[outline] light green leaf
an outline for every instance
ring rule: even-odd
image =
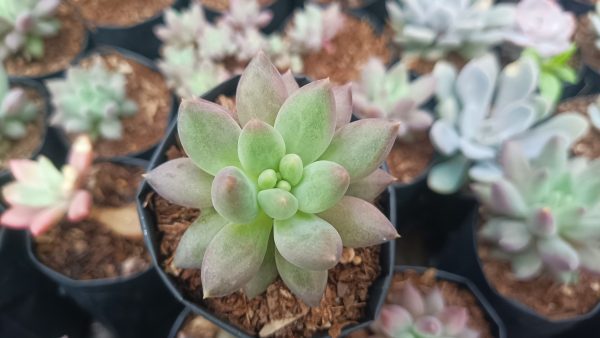
[[[327,271],[315,271],[305,270],[298,267],[285,260],[275,248],[275,253],[276,265],[280,276],[287,287],[308,306],[315,307],[319,306],[324,293],[327,282]]]
[[[292,194],[287,191],[280,189],[269,189],[258,192],[258,201],[261,208],[268,216],[278,220],[283,220],[291,217],[298,211],[298,201]]]
[[[279,133],[271,126],[266,123],[256,119],[251,119],[244,127],[240,135],[238,143],[238,155],[241,163],[246,173],[257,177],[266,169],[277,169],[281,159],[285,154],[285,144],[283,139]]]
[[[297,198],[299,210],[309,213],[316,213],[324,211],[328,209],[334,205],[343,197],[347,190],[350,182],[350,178],[347,171],[340,165],[334,162],[328,161],[317,161],[305,167],[302,180],[292,189],[292,194]]]
[[[275,281],[278,276],[277,266],[275,260],[275,247],[273,237],[271,234],[268,244],[264,259],[259,270],[256,274],[244,287],[244,292],[249,299],[251,299],[266,291],[269,285]]]
[[[232,223],[244,224],[252,222],[258,214],[258,207],[256,195],[257,193],[254,185],[241,170],[235,167],[227,167],[218,172],[213,182],[211,191],[212,201],[215,209],[224,217]]]

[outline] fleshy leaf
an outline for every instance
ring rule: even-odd
[[[244,287],[244,292],[249,299],[251,299],[266,291],[268,286],[275,281],[278,276],[277,266],[275,260],[275,247],[272,234],[271,234],[264,258],[260,268],[256,274]]]
[[[556,237],[551,237],[551,238],[539,240],[537,243],[537,247],[540,253],[542,261],[547,265],[558,272],[574,271],[580,266],[580,261],[576,251],[568,243],[561,239]]]
[[[458,191],[466,181],[467,175],[467,170],[469,166],[469,162],[465,157],[458,155],[438,164],[434,165],[431,170],[428,177],[428,185],[433,191],[444,194],[450,194]]]
[[[343,197],[347,190],[350,182],[350,178],[347,171],[340,165],[334,162],[326,161],[317,161],[305,167],[302,179],[292,190],[292,194],[298,199],[298,209],[304,212],[311,213],[316,213],[324,211],[328,209],[334,205]]]
[[[291,70],[289,70],[282,75],[282,79],[285,85],[288,95],[288,96],[292,94],[300,88],[297,82],[296,81],[294,76]]]
[[[252,224],[230,224],[225,226],[212,240],[206,249],[203,260],[201,275],[204,298],[224,296],[240,289],[254,277],[260,269],[266,253],[272,225],[271,220],[261,215]]]
[[[279,72],[263,52],[259,52],[249,64],[241,75],[236,94],[236,106],[238,118],[241,124],[244,125],[252,119],[258,119],[270,125],[274,124],[277,115],[288,94],[285,84]]]
[[[469,316],[466,308],[462,307],[454,306],[449,306],[438,316],[444,325],[445,330],[444,333],[452,336],[456,335],[462,332],[466,327]]]
[[[209,174],[215,175],[223,168],[227,166],[240,166],[238,158],[238,140],[241,130],[239,126],[224,108],[211,102],[200,99],[184,99],[180,106],[178,122],[178,132],[181,143],[186,153],[196,165]]]
[[[258,192],[258,201],[260,206],[265,213],[276,220],[284,220],[293,216],[298,211],[298,201],[292,194],[287,191],[280,189],[269,189]]]
[[[407,283],[404,287],[402,291],[401,296],[398,301],[399,305],[403,306],[406,309],[412,314],[418,316],[425,314],[425,303],[423,298],[421,294],[411,283]]]
[[[294,154],[286,154],[281,160],[279,164],[279,171],[283,179],[287,181],[292,185],[295,185],[299,183],[301,179],[303,174],[303,170],[304,166],[302,160],[298,155]]]
[[[300,268],[285,260],[275,248],[275,256],[277,268],[280,276],[287,287],[308,306],[315,307],[319,306],[324,293],[327,282],[327,278],[328,274],[326,270],[318,271],[305,270]]]
[[[355,248],[373,246],[399,237],[397,231],[384,214],[379,211],[375,206],[365,201],[355,197],[345,196],[341,201],[331,208],[319,214],[319,216],[333,226],[339,234],[345,247]]]
[[[216,175],[212,185],[211,193],[213,205],[217,212],[231,222],[241,224],[252,222],[256,217],[258,213],[258,207],[256,193],[256,189],[253,184],[240,169],[233,167],[226,167]]]
[[[213,206],[210,193],[213,177],[203,171],[189,158],[178,158],[162,164],[149,172],[145,177],[148,182],[159,195],[171,202],[175,204],[190,208],[199,208],[201,209]]]
[[[345,84],[347,85],[333,87],[332,91],[334,96],[336,111],[336,128],[338,129],[349,123],[351,121],[352,113],[352,97],[351,84]]]
[[[346,125],[338,130],[329,147],[320,159],[335,162],[341,165],[348,171],[352,182],[365,177],[372,173],[386,157],[390,151],[396,138],[399,126],[381,119],[363,119]]]
[[[326,270],[336,265],[341,255],[342,249],[342,241],[339,234],[333,226],[322,219],[314,215],[301,213],[297,213],[296,215],[286,220],[275,220],[274,225],[274,238],[277,250],[287,261],[303,269],[312,270]]]
[[[372,202],[392,183],[396,180],[396,179],[383,170],[378,169],[369,175],[361,179],[355,181],[350,184],[346,193],[347,196],[353,196],[364,200],[368,202]]]
[[[492,204],[495,212],[502,215],[513,217],[523,217],[527,211],[527,206],[521,195],[515,186],[508,181],[503,179],[493,182],[491,192]]]
[[[266,169],[277,169],[280,160],[285,154],[285,144],[283,139],[279,133],[271,126],[266,123],[256,119],[251,119],[244,127],[239,137],[238,146],[238,155],[245,172],[257,177]]]
[[[212,208],[207,208],[202,210],[201,215],[190,225],[181,238],[176,250],[173,263],[176,267],[186,269],[200,269],[202,265],[204,254],[207,247],[211,241],[222,228],[227,224],[227,220],[222,217]]]
[[[328,80],[321,80],[309,84],[301,88],[288,98],[283,105],[275,121],[275,127],[285,141],[287,153],[293,153],[299,155],[305,164],[311,163],[322,154],[330,143],[335,131],[336,117],[334,97]]]

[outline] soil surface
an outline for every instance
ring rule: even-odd
[[[426,60],[421,58],[418,58],[411,61],[408,65],[409,69],[420,75],[432,73],[433,70],[437,61]],[[455,53],[451,53],[444,59],[452,64],[459,70],[463,68],[468,61],[461,56]]]
[[[78,9],[85,20],[91,28],[106,26],[115,26],[119,27],[136,25],[152,18],[173,4],[176,0],[70,0]]]
[[[214,324],[203,317],[199,316],[190,315],[186,320],[180,329],[175,338],[214,338],[218,336],[220,329]]]
[[[588,133],[573,146],[572,150],[575,155],[585,157],[589,159],[596,159],[600,158],[600,131],[590,124],[590,129]],[[574,98],[560,103],[557,109],[558,113],[571,112],[575,112],[579,113],[586,118],[588,118],[587,111],[588,106],[593,102],[597,100],[598,96],[594,95],[592,96],[583,96]]]
[[[45,102],[42,96],[35,90],[31,88],[22,87],[25,91],[28,98],[35,104],[38,109],[38,114],[36,119],[27,125],[27,133],[25,137],[19,140],[12,141],[10,140],[0,143],[0,170],[8,169],[8,160],[15,159],[32,158],[36,152],[41,147],[45,137],[46,132],[45,117],[47,112]]]
[[[478,243],[478,251],[486,278],[495,289],[504,296],[516,300],[540,314],[554,320],[566,319],[585,314],[595,307],[600,301],[600,276],[584,271],[580,274],[579,282],[571,285],[558,283],[548,275],[541,275],[528,281],[522,281],[515,279],[509,263],[505,261],[500,261],[491,257],[491,247],[485,243]]]
[[[127,96],[138,104],[138,111],[135,115],[121,119],[123,129],[122,138],[118,140],[99,139],[95,141],[94,148],[98,157],[104,158],[129,155],[149,149],[158,143],[162,138],[167,128],[172,107],[172,97],[164,79],[161,74],[143,65],[116,53],[109,53],[101,56],[96,55],[83,60],[81,64],[87,67],[92,65],[95,58],[101,57],[109,69],[125,74],[127,81]],[[69,135],[72,141],[77,135]]]
[[[42,263],[56,271],[76,280],[86,280],[121,277],[144,271],[150,267],[150,259],[142,238],[133,239],[119,236],[113,232],[105,225],[90,217],[85,221],[74,223],[64,220],[45,234],[35,238],[35,253]],[[121,207],[129,205],[135,209],[134,201],[137,189],[142,178],[143,169],[140,168],[105,162],[94,165],[90,175],[88,189],[93,194],[94,208],[105,207]]]
[[[587,15],[582,15],[577,18],[577,27],[575,35],[575,39],[583,60],[583,62],[596,71],[600,71],[600,50],[595,47],[595,42],[598,38]]]
[[[58,8],[56,17],[61,21],[61,27],[59,33],[55,36],[44,39],[44,57],[39,60],[29,60],[19,54],[8,58],[3,62],[7,72],[10,76],[33,77],[37,77],[46,75],[66,69],[69,65],[82,51],[86,42],[86,31],[83,23],[76,12],[76,9],[66,1],[62,1]]]
[[[466,308],[469,314],[468,327],[480,333],[480,338],[493,338],[489,322],[487,320],[484,312],[480,307],[475,297],[469,290],[449,281],[437,279],[435,276],[436,271],[431,269],[422,274],[412,270],[407,271],[395,274],[387,296],[386,303],[391,304],[397,304],[397,298],[402,292],[408,281],[421,292],[426,294],[435,287],[440,290],[444,298],[446,306],[458,306]],[[367,330],[350,335],[351,338],[365,338],[369,337]]]
[[[387,159],[387,163],[390,169],[391,174],[398,179],[398,182],[407,184],[412,182],[424,173],[432,162],[435,151],[429,139],[427,132],[416,135],[413,140],[409,141],[397,139]]]
[[[214,11],[222,12],[228,10],[230,4],[229,0],[195,0],[200,2],[201,4]],[[263,7],[265,7],[271,5],[276,0],[258,0],[259,4]],[[290,0],[277,0],[280,1],[292,1]]]
[[[303,57],[305,74],[315,80],[329,77],[334,83],[343,84],[355,80],[360,77],[360,72],[364,63],[365,63],[372,57],[377,57],[382,58],[386,64],[390,58],[390,53],[388,49],[389,40],[386,35],[378,36],[371,25],[368,21],[360,20],[350,15],[345,15],[346,19],[344,26],[338,33],[331,42],[332,48],[326,50],[324,49],[317,53],[308,54]]]

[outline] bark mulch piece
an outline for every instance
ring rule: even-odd
[[[87,58],[80,63],[86,68],[92,65],[95,58],[101,58],[109,69],[120,72],[126,76],[127,84],[127,96],[138,104],[138,111],[135,115],[121,119],[123,129],[122,138],[118,140],[108,140],[99,138],[94,144],[94,149],[98,157],[104,158],[129,155],[148,150],[160,141],[166,131],[172,106],[172,96],[162,75],[146,66],[117,53],[108,53]],[[68,135],[71,141],[75,139],[77,135]]]
[[[36,90],[26,87],[22,87],[25,91],[28,97],[38,108],[38,114],[36,119],[27,125],[27,133],[24,138],[17,140],[8,140],[0,142],[0,169],[8,169],[8,161],[12,159],[18,159],[31,158],[41,146],[46,132],[45,125],[46,108],[44,99]]]
[[[587,134],[575,144],[572,148],[573,153],[577,156],[581,156],[592,160],[600,158],[600,131],[591,125]],[[596,101],[598,97],[596,94],[592,96],[587,96],[577,97],[560,103],[557,109],[557,113],[572,112],[576,112],[589,119],[587,113],[587,108],[591,103]]]
[[[329,78],[334,82],[338,84],[344,84],[359,78],[362,67],[370,58],[377,57],[383,60],[386,64],[390,58],[390,53],[388,49],[388,39],[387,35],[378,35],[370,23],[352,16],[345,15],[346,20],[343,27],[334,38],[331,43],[332,48],[324,49],[317,53],[313,53],[303,56],[304,66],[304,73],[313,79],[318,79]]]
[[[596,49],[595,42],[597,37],[590,20],[587,15],[582,15],[577,18],[577,28],[575,34],[575,39],[583,60],[583,62],[596,71],[600,71],[600,50]]]
[[[11,56],[4,61],[4,65],[9,76],[29,77],[38,77],[46,75],[66,69],[74,58],[84,49],[86,41],[86,32],[85,27],[76,10],[68,1],[62,1],[57,11],[57,17],[61,23],[61,27],[59,33],[55,36],[44,39],[44,58],[37,60],[28,60],[24,56],[20,55]]]
[[[553,320],[567,319],[587,313],[600,302],[600,276],[582,271],[578,283],[574,284],[565,284],[557,283],[553,278],[544,274],[527,281],[516,280],[507,261],[500,261],[492,257],[491,248],[487,243],[481,243],[478,247],[479,256],[482,262],[484,272],[489,283],[500,293],[507,298],[511,298],[530,308],[539,314]]]
[[[173,4],[176,0],[81,0],[70,0],[77,8],[88,25],[92,28],[106,26],[124,27],[142,23],[158,14]]]
[[[201,4],[214,11],[223,12],[229,9],[230,4],[229,0],[195,0],[197,1],[201,3]],[[276,0],[258,0],[259,4],[263,7],[265,7],[270,5]],[[292,1],[290,0],[278,0],[281,1]]]
[[[433,159],[435,151],[428,136],[427,132],[415,135],[414,139],[409,141],[397,139],[387,159],[387,163],[390,169],[392,176],[396,177],[400,183],[411,183],[418,177],[424,173],[431,163]]]
[[[73,223],[64,220],[45,234],[35,238],[35,253],[42,263],[56,271],[76,280],[86,280],[123,277],[144,271],[150,267],[150,257],[147,251],[142,238],[133,239],[120,236],[111,231],[107,226],[91,217],[81,222]],[[95,207],[121,207],[130,205],[135,209],[134,197],[142,177],[143,169],[135,167],[103,162],[93,166],[89,181],[89,188],[92,193]]]

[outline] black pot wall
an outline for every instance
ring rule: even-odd
[[[59,285],[64,292],[74,300],[77,304],[114,333],[117,338],[162,338],[166,336],[171,324],[181,309],[180,305],[175,302],[161,281],[153,267],[139,274],[122,278],[91,280],[74,280],[48,267],[39,261],[34,252],[34,243],[30,235],[27,239],[27,250],[30,259],[40,271]],[[137,159],[127,158],[120,158],[111,160],[111,162],[147,168],[147,162]]]
[[[105,55],[103,54],[117,53],[154,71],[160,73],[160,72],[155,63],[149,59],[141,55],[122,48],[111,46],[96,46],[95,48],[86,52],[75,64],[77,64],[82,60],[95,54]],[[149,160],[155,150],[158,143],[147,149],[121,156],[124,157],[137,158],[143,160]],[[54,129],[64,148],[66,149],[70,148],[70,141],[63,129],[59,127],[55,127]],[[169,121],[171,121],[175,115],[179,104],[177,99],[174,94],[170,91],[171,109],[169,116]],[[64,78],[66,74],[61,74],[60,77]]]
[[[585,85],[583,89],[580,93],[580,95],[589,95],[596,94],[600,93],[600,72],[586,65],[585,64],[583,73],[583,77]]]
[[[586,0],[560,0],[561,6],[566,10],[572,12],[576,15],[582,15],[594,10],[594,4],[591,4],[592,1]]]
[[[436,279],[448,281],[457,285],[461,288],[469,291],[476,299],[477,303],[485,315],[485,317],[489,324],[493,337],[498,338],[506,338],[507,336],[505,327],[502,321],[494,309],[475,285],[471,281],[464,277],[447,272],[446,271],[436,270]],[[415,271],[422,274],[429,268],[416,266],[406,266],[402,265],[395,268],[395,273],[401,273],[407,271]]]
[[[600,304],[586,314],[565,320],[551,320],[542,316],[524,305],[514,300],[504,297],[489,283],[483,271],[481,262],[477,253],[477,242],[475,228],[479,221],[479,206],[474,200],[470,200],[470,210],[458,230],[451,234],[443,251],[440,255],[439,268],[464,276],[473,281],[484,294],[504,320],[508,329],[508,337],[523,338],[574,337],[570,333],[579,328],[584,323],[591,320],[597,320],[600,312]],[[590,337],[595,335],[586,335]]]
[[[182,292],[178,289],[176,280],[162,269],[159,254],[159,242],[160,234],[157,228],[154,212],[143,205],[147,195],[153,191],[145,181],[138,196],[138,211],[144,230],[145,240],[159,274],[176,299],[197,314],[203,316],[225,330],[237,337],[250,337],[237,327],[219,318],[202,304],[198,304],[188,300]],[[345,335],[356,330],[366,327],[372,322],[384,301],[391,278],[394,262],[395,242],[391,241],[381,246],[380,261],[382,269],[381,274],[370,288],[370,295],[366,310],[366,317],[362,322],[344,328],[341,335]],[[149,169],[154,168],[167,160],[165,154],[168,148],[177,143],[177,125],[174,121],[163,143],[159,146],[152,159]],[[203,98],[213,102],[219,95],[234,96],[240,76],[237,76],[225,82],[207,94]],[[396,225],[396,210],[395,193],[394,189],[388,189],[387,193],[382,194],[378,204],[382,207],[384,213],[390,217],[392,223]],[[301,85],[306,84],[306,79],[296,78]],[[327,333],[319,333],[315,337],[325,337]]]
[[[25,247],[25,232],[0,228],[0,337],[39,338],[68,336],[72,338],[82,338],[86,336],[89,325],[89,318],[69,299],[60,294],[57,286],[37,270],[27,258]]]
[[[115,26],[102,26],[94,28],[91,33],[91,39],[95,45],[110,45],[123,48],[137,53],[151,59],[159,58],[159,51],[161,44],[160,40],[154,35],[154,27],[164,23],[163,12],[159,13],[146,21],[141,23],[123,27]],[[189,0],[176,0],[172,8],[179,10],[186,8],[189,4]]]
[[[271,4],[266,9],[270,10],[273,14],[272,21],[268,25],[261,29],[262,32],[266,34],[270,34],[277,31],[281,29],[283,24],[287,19],[289,15],[293,12],[297,5],[294,0],[276,0]],[[211,22],[215,22],[222,14],[222,12],[216,11],[208,7],[203,5],[203,9],[205,13],[206,18]],[[190,0],[193,1],[200,1],[198,0]]]

